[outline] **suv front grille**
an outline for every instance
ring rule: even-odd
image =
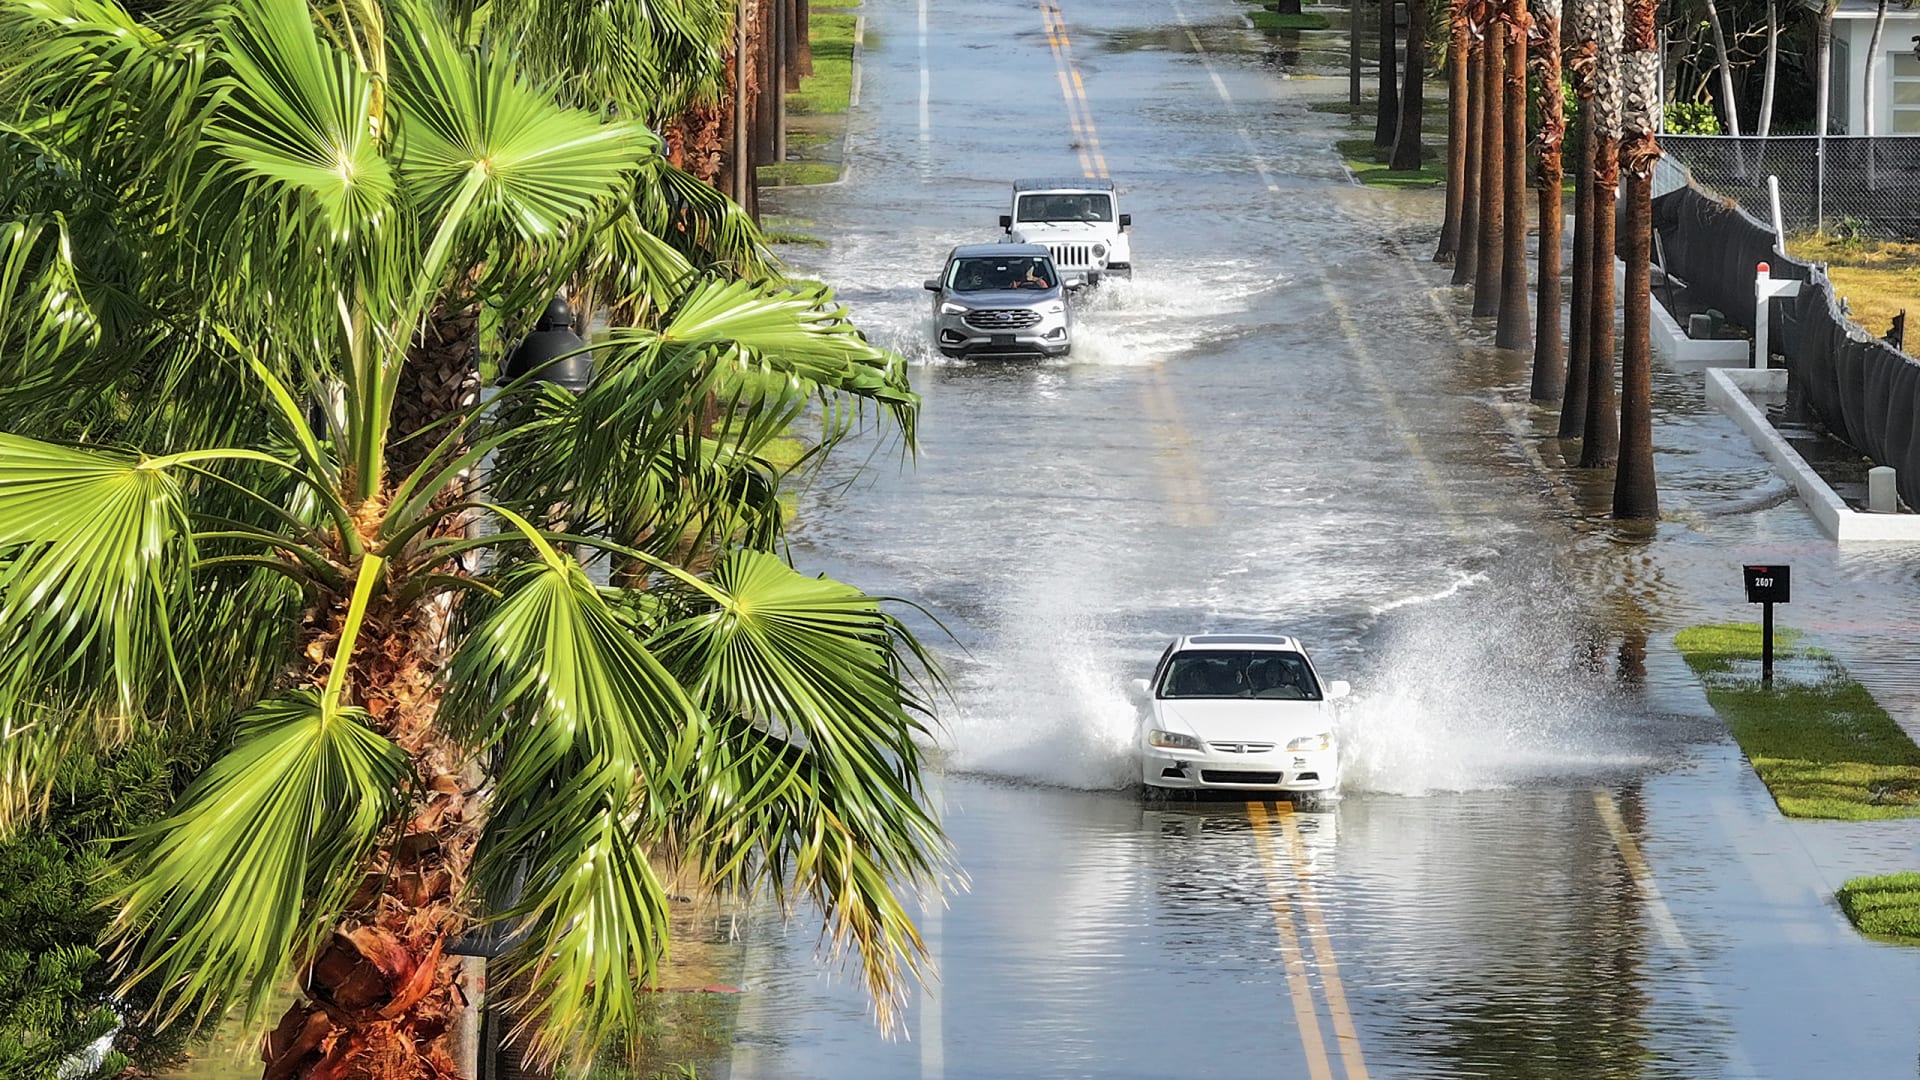
[[[1040,323],[1041,315],[1031,309],[986,309],[970,311],[964,317],[964,321],[973,328],[992,331],[1025,329]]]
[[[1054,262],[1059,267],[1075,269],[1097,268],[1098,262],[1093,253],[1092,244],[1067,243],[1069,244],[1047,244]]]

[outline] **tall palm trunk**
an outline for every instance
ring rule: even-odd
[[[1742,133],[1732,74],[1732,61],[1728,49],[1721,19],[1715,0],[1704,0],[1704,7],[1716,52],[1716,66],[1721,87],[1722,109],[1725,121],[1725,133],[1738,138]]]
[[[1591,162],[1594,201],[1591,263],[1593,304],[1589,323],[1588,398],[1580,464],[1582,468],[1603,468],[1615,465],[1619,439],[1615,359],[1615,296],[1614,275],[1619,130],[1622,105],[1619,60],[1621,37],[1621,0],[1580,0],[1598,5],[1595,24],[1593,148]]]
[[[1418,171],[1422,164],[1422,127],[1424,120],[1424,94],[1426,22],[1426,0],[1408,0],[1408,24],[1406,34],[1404,82],[1393,152],[1389,167],[1396,170]]]
[[[1480,185],[1483,170],[1484,134],[1484,47],[1473,16],[1481,7],[1479,0],[1463,0],[1469,28],[1465,53],[1466,71],[1463,78],[1463,110],[1466,116],[1466,137],[1462,160],[1459,233],[1455,247],[1452,285],[1469,285],[1475,280],[1482,231]]]
[[[1396,26],[1396,0],[1379,0],[1379,89],[1374,143],[1378,149],[1392,146],[1398,123],[1400,109],[1398,86]]]
[[[1626,13],[1622,66],[1625,102],[1620,160],[1626,183],[1625,314],[1620,415],[1620,442],[1613,508],[1616,519],[1649,520],[1658,518],[1658,502],[1651,436],[1650,290],[1652,170],[1661,153],[1656,136],[1660,119],[1659,58],[1657,52],[1657,20],[1659,0],[1629,0]]]
[[[1757,134],[1763,138],[1769,137],[1774,103],[1779,51],[1780,29],[1778,11],[1778,0],[1767,0],[1766,15],[1764,75],[1762,94],[1757,122]]]
[[[350,682],[381,731],[412,756],[415,791],[407,826],[387,845],[375,851],[360,889],[331,939],[299,977],[304,999],[293,1005],[263,1044],[264,1080],[452,1080],[460,1076],[455,1045],[458,1020],[479,988],[460,985],[459,958],[448,953],[466,925],[458,897],[466,880],[477,835],[470,791],[459,774],[464,755],[444,742],[433,724],[439,700],[438,674],[446,648],[445,610],[413,608],[398,615],[376,612],[367,624]],[[311,618],[308,657],[329,656],[345,609],[342,603]]]
[[[1577,122],[1578,144],[1573,165],[1575,181],[1575,220],[1572,259],[1572,296],[1569,320],[1568,362],[1557,435],[1562,439],[1578,438],[1583,434],[1588,386],[1591,333],[1594,207],[1590,157],[1593,143],[1591,97],[1580,101]]]
[[[1540,234],[1538,260],[1538,303],[1531,399],[1543,402],[1557,401],[1565,391],[1565,344],[1561,326],[1562,208],[1564,113],[1560,51],[1560,0],[1538,0],[1531,39],[1538,51],[1537,69],[1540,84],[1539,191]]]
[[[1505,228],[1501,294],[1496,329],[1495,346],[1507,349],[1526,349],[1531,343],[1532,329],[1528,295],[1526,173],[1528,151],[1526,125],[1527,43],[1529,21],[1525,0],[1505,0],[1503,17],[1507,51],[1504,89],[1503,186]]]
[[[1489,2],[1485,26],[1482,74],[1483,108],[1480,230],[1472,314],[1476,317],[1496,316],[1502,281],[1502,261],[1504,249],[1505,165],[1504,143],[1505,121],[1504,96],[1505,32],[1496,7]]]
[[[1448,10],[1449,40],[1447,58],[1448,90],[1448,119],[1446,205],[1440,239],[1433,258],[1437,263],[1455,259],[1460,246],[1468,134],[1468,97],[1467,84],[1469,37],[1464,0],[1450,0]]]

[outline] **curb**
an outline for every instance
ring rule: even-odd
[[[1783,474],[1820,525],[1836,542],[1865,541],[1893,541],[1920,542],[1920,515],[1862,513],[1847,505],[1768,421],[1763,411],[1751,398],[1752,393],[1785,393],[1789,377],[1786,368],[1755,369],[1714,367],[1706,370],[1706,397],[1736,422]]]
[[[849,99],[841,137],[841,159],[839,165],[839,174],[834,180],[811,184],[782,184],[773,190],[814,190],[846,184],[850,176],[854,158],[853,118],[861,96],[866,15],[858,14],[853,28],[854,40],[851,58]]]

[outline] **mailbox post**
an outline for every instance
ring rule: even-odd
[[[1762,682],[1770,685],[1773,673],[1774,603],[1790,603],[1791,567],[1784,565],[1749,565],[1743,567],[1748,602],[1763,604],[1763,623]]]

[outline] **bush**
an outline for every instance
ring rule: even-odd
[[[109,861],[114,839],[163,814],[185,782],[204,765],[212,740],[206,737],[156,736],[137,741],[104,759],[73,755],[61,763],[47,817],[34,829],[0,841],[0,1076],[12,1080],[89,1080],[117,1075],[129,1066],[154,1067],[177,1056],[185,1034],[160,1035],[134,1024],[125,1026],[113,999],[110,968],[97,949],[111,913],[100,904],[116,884]],[[114,1033],[114,1049],[85,1071],[71,1067],[93,1043]],[[150,1000],[137,993],[121,1004],[133,1014]]]
[[[1665,108],[1664,132],[1677,135],[1722,135],[1723,131],[1716,111],[1711,103],[1693,102],[1669,102]]]

